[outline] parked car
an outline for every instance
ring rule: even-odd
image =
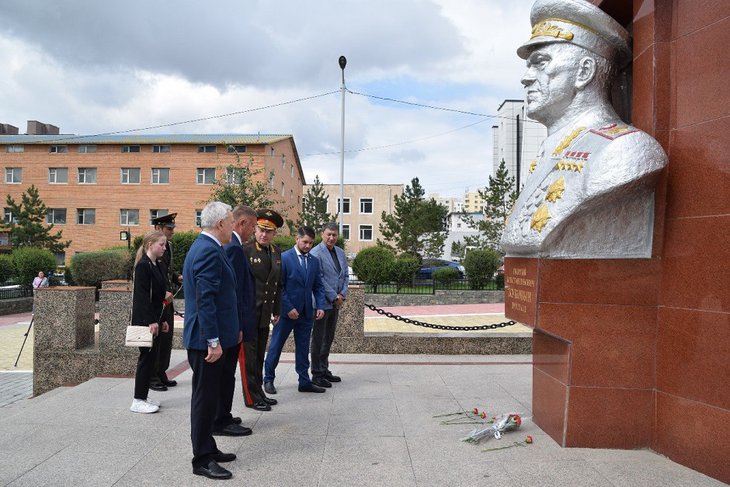
[[[448,267],[458,270],[459,274],[459,278],[464,278],[465,270],[463,266],[458,263],[441,259],[424,259],[421,267],[414,277],[417,279],[431,279],[434,271],[441,268]]]

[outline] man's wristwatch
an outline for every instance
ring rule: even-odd
[[[208,340],[208,346],[211,348],[217,348],[219,344],[219,340],[217,339],[213,340]]]

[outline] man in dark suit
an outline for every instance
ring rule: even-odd
[[[263,366],[272,318],[276,321],[280,315],[281,271],[281,252],[272,242],[277,229],[283,225],[283,218],[275,211],[268,209],[259,209],[257,213],[257,223],[255,231],[255,240],[244,245],[244,251],[253,270],[256,281],[256,336],[253,346],[254,370],[256,383],[264,388],[266,393],[275,394],[276,390],[263,383]]]
[[[169,325],[167,332],[161,332],[158,338],[159,344],[158,354],[150,382],[150,388],[157,391],[165,391],[170,387],[177,386],[177,381],[168,379],[166,372],[170,365],[174,328],[174,308],[171,301],[164,309],[164,319]],[[161,231],[165,236],[167,240],[165,252],[160,261],[164,264],[166,271],[167,291],[174,294],[176,289],[182,282],[182,276],[174,272],[172,265],[172,247],[171,240],[174,233],[176,212],[151,219],[155,229]]]
[[[312,384],[322,387],[331,387],[333,382],[340,382],[341,378],[332,374],[329,368],[329,354],[334,338],[339,312],[347,296],[349,277],[346,257],[343,250],[336,246],[338,235],[338,224],[331,222],[325,225],[322,230],[322,242],[311,250],[311,255],[319,260],[321,277],[325,293],[324,316],[315,321],[312,333],[311,356]]]
[[[191,424],[191,435],[193,454],[193,473],[215,479],[232,478],[232,473],[217,463],[235,460],[235,454],[222,453],[217,447],[213,434],[222,388],[226,380],[223,355],[237,352],[240,334],[238,317],[235,274],[222,247],[230,240],[233,228],[233,220],[230,206],[220,202],[211,202],[202,210],[201,219],[202,231],[189,250],[184,263],[185,317],[183,341],[192,371]],[[251,434],[251,430],[237,425],[241,434]]]
[[[298,391],[303,392],[325,392],[324,388],[312,384],[308,374],[309,362],[308,358],[313,319],[321,319],[324,315],[323,309],[325,301],[324,290],[321,279],[318,259],[309,257],[308,253],[314,244],[315,233],[313,228],[305,226],[298,229],[296,245],[282,254],[282,287],[281,304],[283,313],[275,324],[272,334],[271,341],[265,363],[265,371],[264,382],[274,384],[275,372],[283,346],[292,331],[294,332],[295,348],[295,369],[299,376]]]
[[[264,401],[265,395],[261,386],[255,382],[255,355],[254,345],[257,331],[256,310],[255,278],[250,264],[245,255],[242,244],[248,241],[254,233],[257,217],[256,211],[247,206],[239,206],[233,210],[234,228],[231,240],[225,247],[226,254],[236,274],[239,321],[241,325],[242,339],[241,349],[236,357],[230,357],[233,377],[235,373],[236,358],[240,364],[243,396],[245,405],[254,409],[262,411],[271,411],[271,405]],[[232,403],[235,386],[233,383],[225,400],[228,408],[225,412],[226,417],[231,417],[230,410]],[[276,405],[276,401],[271,399],[272,403]],[[234,419],[240,422],[240,417]]]

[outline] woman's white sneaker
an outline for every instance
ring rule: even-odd
[[[148,397],[146,400],[147,403],[152,405],[155,406],[160,407],[161,405],[161,403],[159,401],[152,399]]]
[[[132,412],[148,414],[157,412],[159,410],[159,406],[154,405],[147,402],[143,400],[137,399],[133,399],[132,406],[131,404],[130,410]]]

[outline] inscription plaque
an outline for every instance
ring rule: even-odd
[[[535,327],[537,312],[537,289],[538,259],[505,257],[505,316],[509,319],[517,321],[531,327]]]

